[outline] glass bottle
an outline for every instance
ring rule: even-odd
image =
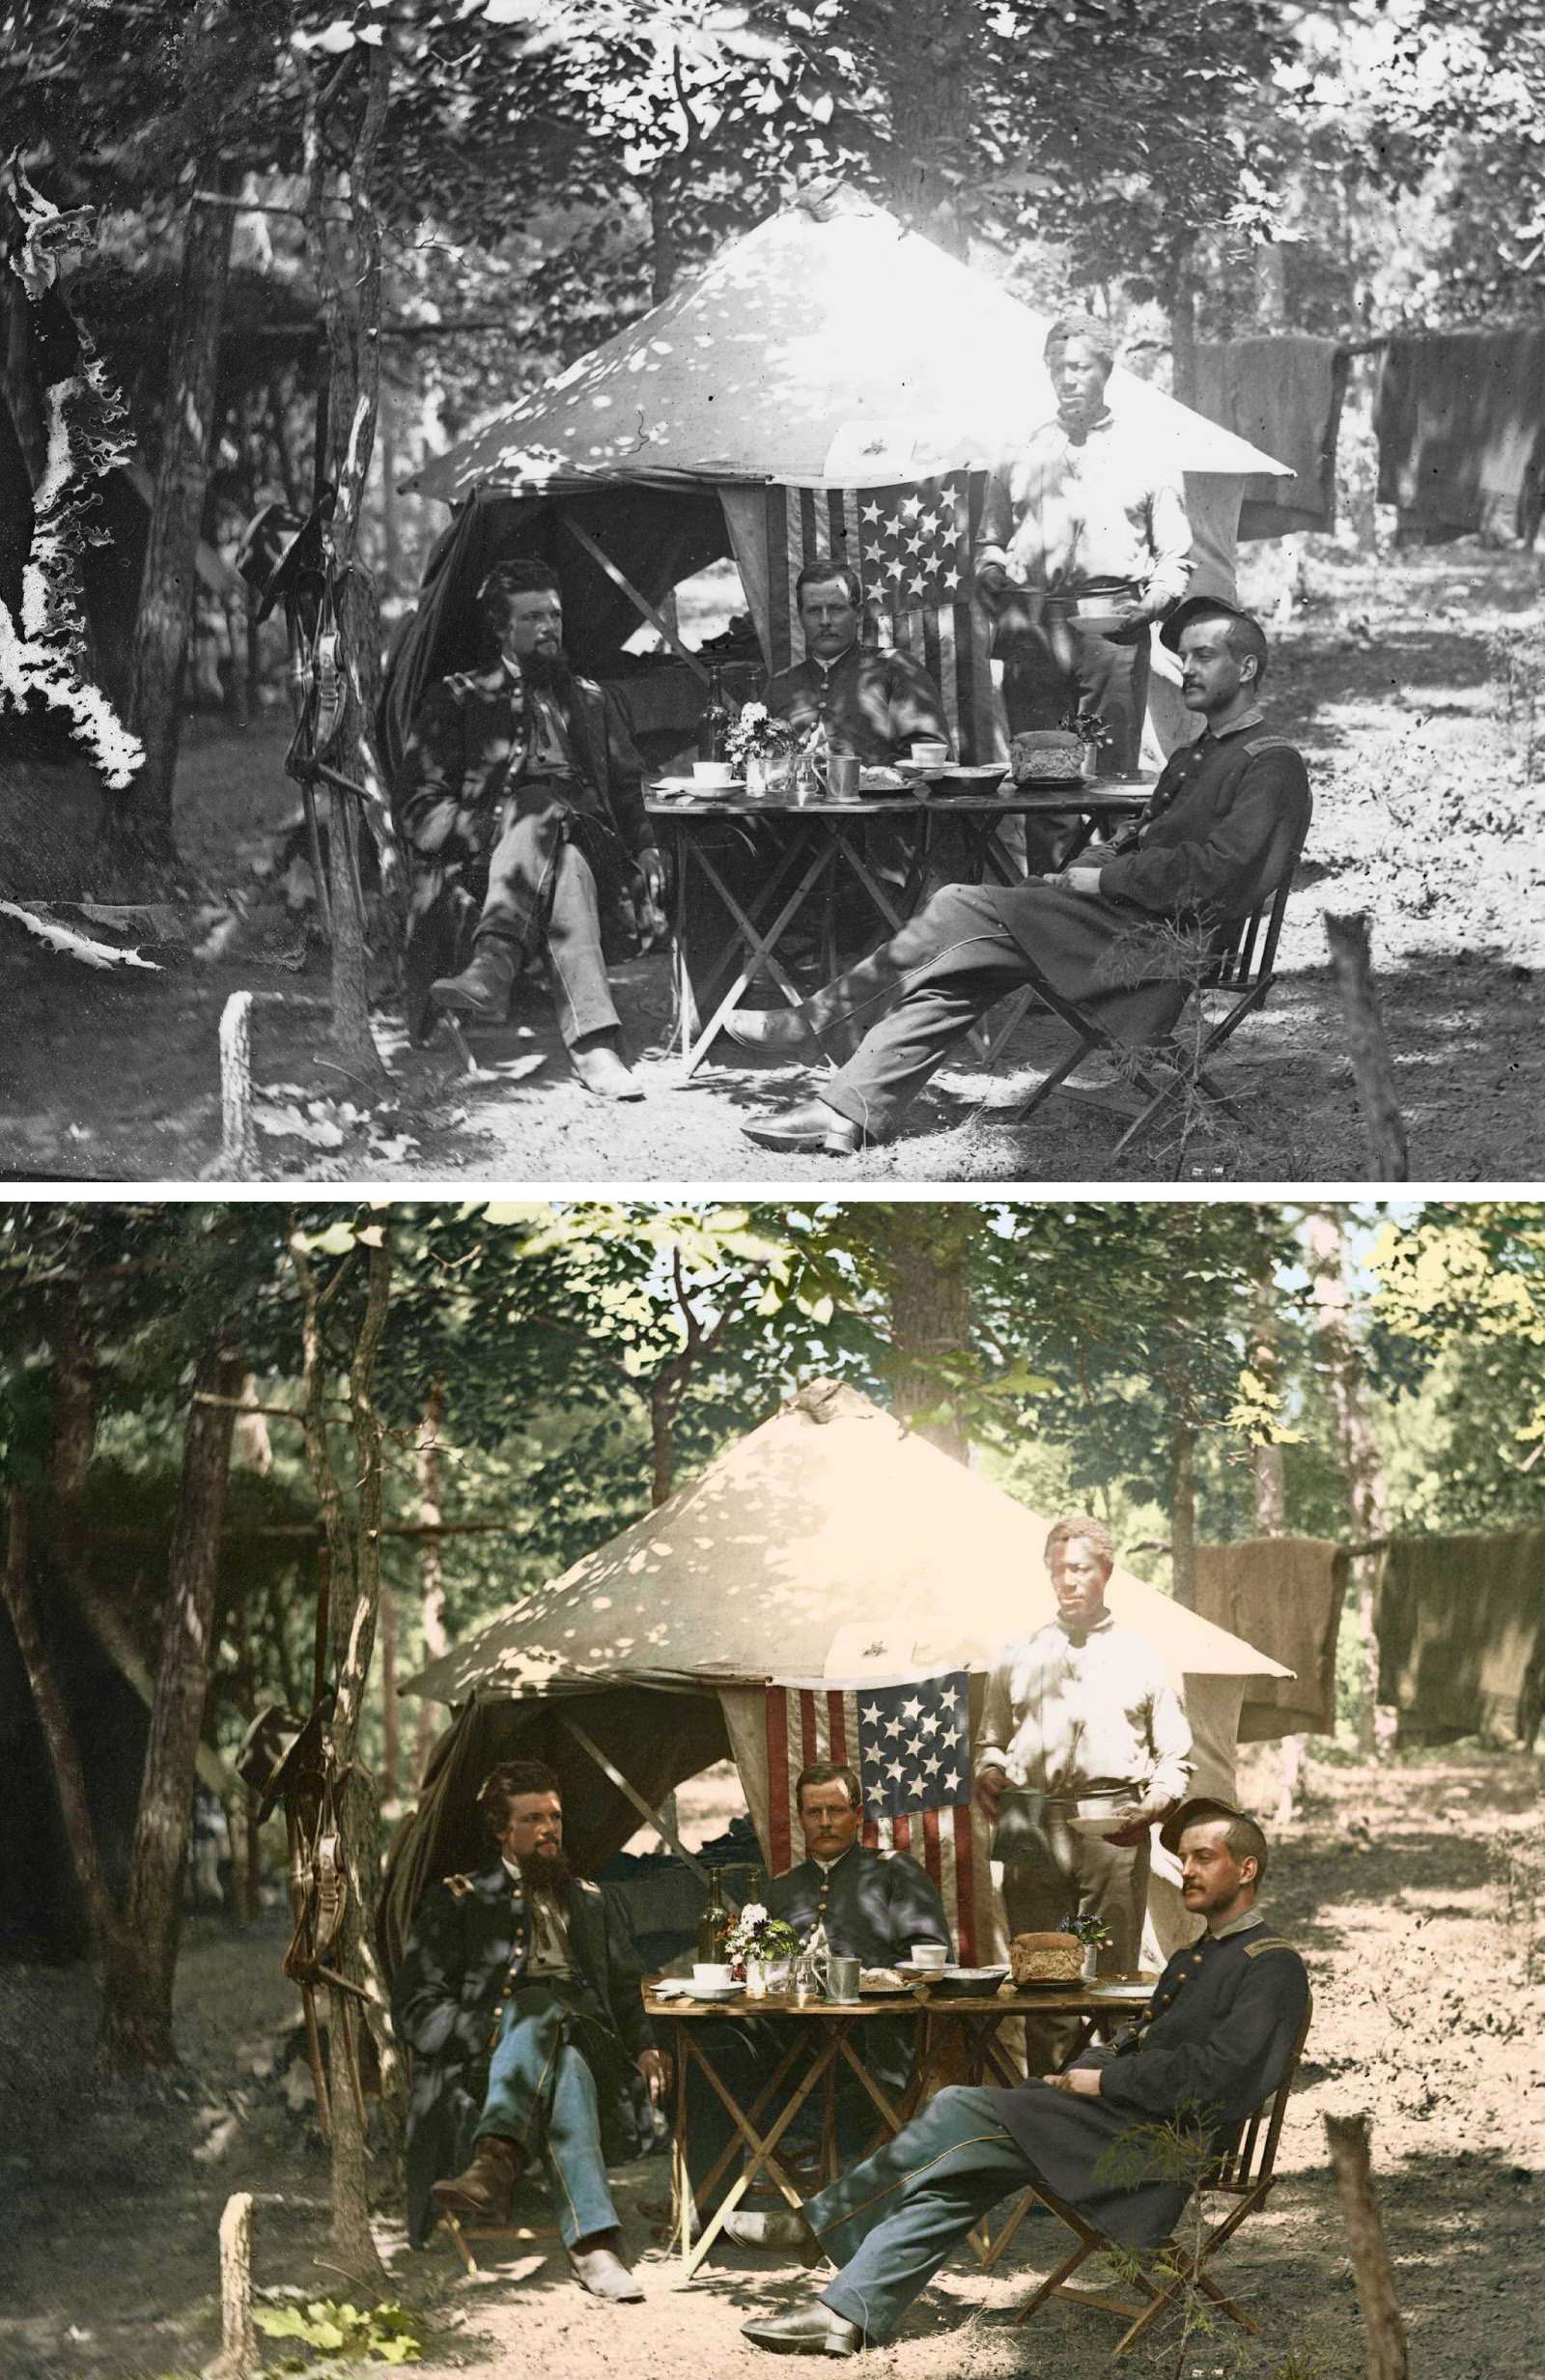
[[[721,1963],[724,1957],[723,1944],[733,1922],[724,1903],[720,1874],[716,1870],[710,1873],[707,1902],[698,1919],[696,1957],[702,1963]]]
[[[699,718],[697,735],[697,758],[704,762],[723,762],[727,756],[727,739],[731,723],[731,716],[723,695],[721,666],[710,664],[707,698]]]

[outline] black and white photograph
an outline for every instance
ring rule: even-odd
[[[0,962],[7,1017],[0,1167],[13,1179],[1053,1182],[1522,1181],[1538,1170],[1540,521],[1545,455],[1540,33],[1531,13],[1483,5],[824,0],[807,9],[641,0],[103,0],[72,9],[17,0],[0,15]]]

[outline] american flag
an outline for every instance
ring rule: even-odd
[[[829,560],[857,569],[865,588],[865,640],[903,651],[926,670],[939,690],[955,750],[965,761],[993,758],[994,710],[988,624],[972,599],[971,556],[986,481],[986,473],[959,471],[919,482],[861,490],[770,488],[766,491],[770,608],[769,666],[776,674],[803,657],[794,585],[805,563]]]
[[[861,1839],[872,1848],[907,1852],[923,1865],[940,1891],[961,1963],[980,1964],[992,1956],[994,1929],[989,1828],[970,1799],[969,1683],[965,1672],[914,1682],[840,1686],[826,1682],[774,1682],[764,1690],[769,1794],[769,1856],[772,1873],[781,1873],[804,1856],[793,1801],[795,1781],[802,1768],[824,1759],[857,1767],[866,1804]],[[903,1781],[888,1774],[897,1740],[885,1734],[888,1719],[915,1698],[921,1714],[925,1697],[938,1721],[934,1734],[959,1726],[959,1784],[942,1785],[951,1769],[928,1771],[929,1752],[902,1756]],[[927,1799],[921,1789],[924,1778],[939,1782]],[[870,1798],[869,1787],[878,1784],[885,1804]],[[899,1798],[915,1783],[920,1788],[910,1801]]]
[[[965,1671],[883,1687],[858,1695],[858,1770],[866,1815],[898,1818],[927,1807],[951,1807],[970,1800],[969,1683]]]

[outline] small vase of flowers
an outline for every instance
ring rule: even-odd
[[[764,1905],[749,1901],[743,1906],[724,1941],[724,1955],[734,1968],[744,1970],[747,1998],[766,1997],[771,1986],[770,1969],[776,1963],[790,1962],[799,1948],[799,1939],[787,1922],[772,1917]]]
[[[1066,715],[1059,723],[1062,730],[1079,738],[1082,748],[1082,775],[1086,781],[1097,778],[1101,746],[1111,741],[1100,714],[1082,709],[1079,713]]]
[[[1093,1914],[1082,1914],[1061,1920],[1059,1931],[1070,1932],[1082,1945],[1083,1953],[1082,1981],[1087,1985],[1097,1980],[1099,1951],[1113,1941],[1112,1933],[1104,1920]]]
[[[726,737],[727,757],[744,773],[748,797],[761,798],[787,783],[795,741],[794,732],[788,722],[770,713],[765,703],[753,702],[744,706]]]

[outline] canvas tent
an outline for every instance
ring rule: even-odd
[[[437,1876],[483,1857],[471,1796],[493,1763],[516,1755],[547,1758],[562,1778],[572,1846],[580,1866],[599,1865],[634,1831],[638,1812],[567,1725],[572,1719],[651,1805],[714,1761],[733,1755],[764,1852],[769,1856],[768,1686],[772,1680],[869,1681],[966,1666],[979,1683],[999,1647],[1055,1613],[1041,1552],[1050,1522],[977,1473],[951,1459],[849,1387],[819,1382],[726,1452],[670,1499],[421,1672],[402,1689],[456,1706],[458,1716],[439,1745],[417,1810],[394,1842],[384,1923],[389,1955],[403,1939],[419,1892]],[[1108,1591],[1112,1612],[1149,1636],[1183,1681],[1197,1744],[1196,1790],[1231,1793],[1238,1712],[1250,1682],[1288,1674],[1281,1665],[1118,1568]],[[1157,1888],[1152,1910],[1160,1942],[1186,1935],[1171,1880]]]
[[[432,561],[420,613],[393,663],[383,725],[392,763],[425,685],[466,662],[474,588],[491,560],[507,550],[542,553],[562,581],[572,659],[604,680],[639,618],[632,600],[597,560],[598,547],[650,605],[713,559],[734,554],[766,666],[782,668],[801,651],[790,606],[793,577],[807,556],[861,558],[860,492],[924,485],[950,507],[966,568],[955,601],[913,610],[887,605],[873,626],[931,664],[969,757],[996,735],[984,617],[970,600],[969,543],[987,465],[1055,409],[1042,355],[1047,319],[867,202],[841,190],[803,198],[724,248],[698,276],[553,381],[511,405],[424,468],[407,486],[464,508]],[[1112,409],[1138,421],[1149,448],[1184,474],[1198,548],[1194,588],[1231,594],[1239,498],[1250,474],[1286,472],[1273,458],[1118,368],[1108,391]],[[701,704],[688,667],[683,667],[684,721]]]

